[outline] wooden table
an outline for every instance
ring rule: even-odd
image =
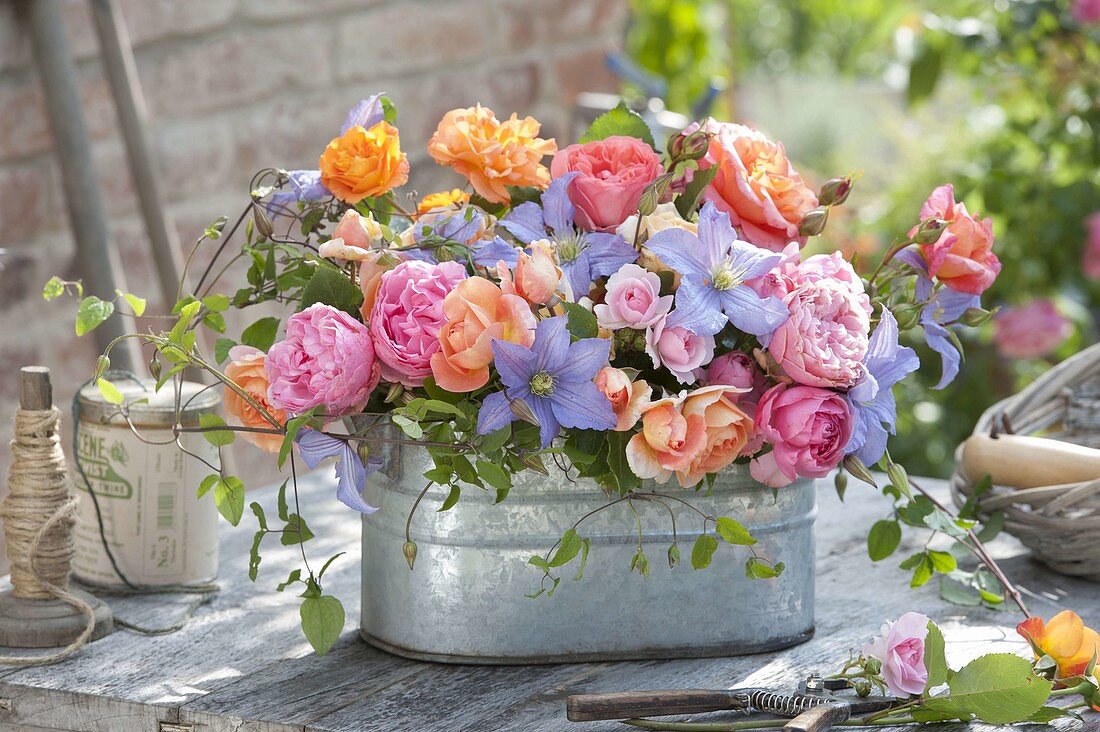
[[[281,732],[293,730],[524,731],[606,732],[631,729],[615,723],[569,724],[564,717],[565,696],[579,691],[793,684],[811,669],[831,670],[874,634],[883,620],[916,609],[934,618],[946,634],[950,661],[956,665],[992,649],[1027,653],[1013,629],[1018,619],[1015,613],[956,607],[939,599],[934,584],[913,592],[893,560],[874,565],[867,556],[864,537],[871,521],[889,512],[887,500],[864,485],[852,484],[842,505],[827,481],[819,486],[817,634],[813,641],[781,653],[736,658],[510,667],[447,666],[409,661],[373,649],[356,637],[359,584],[359,518],[336,502],[330,471],[320,471],[302,481],[304,503],[317,538],[310,542],[315,557],[347,550],[326,575],[326,589],[342,598],[348,611],[345,633],[327,657],[314,656],[298,629],[298,598],[273,591],[292,566],[292,549],[267,545],[258,583],[247,580],[247,549],[253,530],[247,518],[238,529],[222,528],[222,592],[180,631],[161,637],[142,637],[121,630],[84,648],[77,656],[57,666],[0,671],[0,730],[94,730],[102,732]],[[1072,608],[1094,622],[1100,622],[1100,586],[1051,574],[1032,560],[1015,540],[1001,537],[990,547],[1010,575],[1026,588],[1033,611],[1048,617],[1062,607]],[[166,625],[178,616],[186,600],[159,597],[110,600],[118,617]],[[274,516],[274,491],[251,493]],[[1060,729],[1083,728],[1080,723],[1059,721]]]

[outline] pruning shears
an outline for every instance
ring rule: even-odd
[[[904,702],[892,696],[860,696],[837,693],[851,690],[852,686],[847,679],[826,679],[814,673],[800,684],[795,692],[779,692],[761,688],[746,688],[723,690],[702,690],[698,689],[651,691],[636,691],[572,695],[567,698],[567,719],[576,722],[627,719],[724,711],[769,714],[791,719],[782,729],[792,732],[823,732],[855,716],[889,710]]]

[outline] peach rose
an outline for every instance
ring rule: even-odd
[[[553,247],[548,240],[537,240],[530,244],[531,254],[521,251],[515,270],[514,279],[502,262],[498,266],[498,272],[502,281],[502,287],[506,293],[518,295],[528,302],[534,304],[545,304],[553,298],[562,280],[562,270],[558,265]]]
[[[1001,263],[993,251],[994,238],[991,218],[982,219],[969,213],[963,203],[955,201],[952,184],[936,187],[922,206],[920,214],[922,222],[933,217],[947,221],[947,226],[935,243],[920,246],[920,252],[928,266],[929,273],[950,288],[960,292],[977,295],[982,293],[993,284],[1001,269]],[[914,237],[920,226],[910,229],[909,236]]]
[[[532,117],[519,118],[515,113],[505,122],[498,121],[491,109],[479,106],[452,110],[444,116],[428,143],[429,154],[438,164],[450,167],[468,179],[478,194],[487,200],[496,203],[511,203],[507,186],[530,186],[545,190],[550,181],[549,171],[541,162],[542,157],[556,153],[556,141],[538,138],[540,123]]]
[[[401,152],[398,130],[383,120],[369,129],[357,125],[349,128],[344,134],[332,140],[321,155],[319,163],[322,184],[338,199],[349,204],[355,204],[365,198],[382,195],[388,191],[407,182],[409,166],[405,153]]]
[[[286,412],[272,406],[268,400],[269,379],[265,367],[266,355],[260,350],[247,346],[234,346],[229,353],[231,361],[225,368],[225,376],[234,382],[269,414],[282,424],[286,423]],[[274,429],[273,425],[257,409],[238,393],[226,386],[224,397],[225,408],[231,418],[231,422],[247,427]],[[254,432],[239,432],[242,438],[268,452],[277,454],[283,442],[283,435]]]
[[[701,128],[713,135],[707,155],[699,161],[701,168],[717,165],[718,171],[703,195],[704,199],[712,201],[719,209],[728,213],[732,224],[740,229],[746,240],[755,245],[777,252],[793,241],[804,243],[806,238],[799,236],[799,225],[804,215],[818,204],[817,198],[788,160],[782,144],[770,140],[760,132],[745,126],[708,119]],[[701,127],[693,124],[683,132],[688,135]]]
[[[629,466],[636,476],[645,479],[653,478],[660,483],[667,482],[674,472],[686,472],[707,444],[707,431],[706,418],[698,412],[685,415],[678,408],[679,398],[666,398],[652,403],[642,415],[642,431],[633,436],[626,446],[626,455]]]
[[[494,358],[490,342],[497,339],[529,347],[533,343],[536,321],[527,302],[517,295],[504,293],[497,285],[482,277],[471,277],[460,282],[443,300],[443,312],[448,321],[439,331],[440,350],[432,355],[430,362],[432,374],[440,387],[453,392],[468,392],[485,385],[489,378],[489,367]]]
[[[337,224],[329,241],[322,243],[317,251],[319,255],[326,258],[360,262],[377,260],[379,254],[371,251],[372,244],[383,241],[383,232],[379,223],[370,215],[365,216],[353,209],[348,209]]]
[[[698,389],[687,396],[681,408],[681,413],[688,417],[697,414],[704,418],[706,426],[706,445],[694,458],[686,470],[677,471],[677,477],[682,487],[694,487],[709,473],[718,472],[729,465],[744,452],[754,433],[754,421],[734,403],[738,395],[747,390],[725,386],[711,386]]]
[[[630,431],[639,419],[643,411],[648,405],[652,390],[648,383],[643,380],[631,381],[630,377],[622,370],[608,366],[599,371],[594,380],[596,385],[611,403],[618,421],[614,431]]]

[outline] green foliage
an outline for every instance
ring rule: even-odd
[[[235,441],[236,436],[234,432],[228,429],[224,430],[211,429],[202,433],[206,441],[215,446],[219,447],[231,444]],[[225,420],[216,414],[204,414],[199,417],[200,426],[204,428],[214,428],[227,425]]]
[[[895,552],[901,541],[901,529],[898,521],[882,520],[875,523],[872,527],[868,537],[868,551],[870,558],[874,561],[880,561],[888,557]]]
[[[123,403],[124,398],[120,390],[111,382],[103,378],[98,378],[95,383],[101,395],[109,403],[119,405]]]
[[[312,277],[302,292],[299,310],[303,310],[316,303],[322,303],[346,312],[358,318],[358,310],[363,301],[363,293],[343,271],[329,265],[318,265]]]
[[[318,655],[325,655],[336,641],[343,629],[345,618],[344,608],[339,600],[334,596],[321,594],[318,588],[313,595],[308,590],[300,608],[301,626],[304,634]]]
[[[215,503],[219,512],[231,525],[236,526],[240,523],[244,509],[244,486],[241,480],[234,476],[219,477],[219,475],[213,485]]]
[[[1034,674],[1027,660],[1011,654],[987,654],[969,663],[948,679],[949,695],[928,700],[922,703],[922,709],[932,713],[938,713],[965,721],[975,719],[991,724],[1012,724],[1026,721],[1042,709],[1053,687],[1052,682]]]
[[[114,304],[92,295],[83,298],[78,308],[75,324],[75,331],[77,336],[82,336],[92,331],[109,318],[114,311]]]
[[[588,130],[580,136],[578,142],[583,143],[601,140],[613,136],[627,136],[639,138],[652,147],[656,147],[652,135],[645,121],[622,102],[619,105],[596,118]]]

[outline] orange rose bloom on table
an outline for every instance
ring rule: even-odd
[[[1058,678],[1068,678],[1082,674],[1095,655],[1100,654],[1100,635],[1094,630],[1085,626],[1080,616],[1071,611],[1062,611],[1046,622],[1040,617],[1031,617],[1017,625],[1017,632],[1030,642],[1037,656],[1044,655],[1050,656],[1058,664]]]
[[[269,381],[265,368],[265,354],[260,350],[247,346],[234,346],[229,353],[231,361],[225,368],[225,375],[239,386],[257,403],[281,424],[286,423],[286,412],[272,406],[268,400]],[[224,397],[226,412],[242,426],[247,427],[274,429],[274,425],[258,410],[243,397],[232,389],[226,388]],[[257,432],[240,432],[243,439],[270,453],[278,453],[283,441],[283,435]]]
[[[319,163],[322,184],[338,199],[349,204],[354,204],[368,197],[380,196],[395,187],[405,184],[408,180],[409,166],[406,156],[401,150],[398,130],[387,122],[381,121],[367,129],[359,125],[352,126],[339,137],[333,139],[322,154]]]
[[[713,202],[718,209],[729,214],[732,224],[740,229],[746,240],[754,245],[778,252],[791,242],[805,243],[805,237],[799,236],[799,225],[803,217],[818,204],[817,198],[788,160],[783,145],[772,141],[758,131],[739,124],[721,123],[709,118],[702,126],[693,125],[684,130],[685,135],[700,129],[713,135],[707,154],[700,162],[701,169],[716,165],[718,170],[703,195],[704,199]]]
[[[469,278],[460,282],[445,298],[442,307],[448,322],[439,331],[440,350],[432,355],[430,363],[433,377],[441,388],[454,392],[468,392],[483,386],[489,381],[489,366],[494,360],[491,342],[497,339],[529,347],[534,339],[535,319],[527,302],[517,295],[504,293],[497,285],[483,278]]]
[[[492,203],[511,203],[507,186],[546,188],[550,182],[550,171],[540,162],[544,156],[554,154],[557,148],[553,139],[539,139],[540,123],[532,117],[520,118],[515,114],[503,122],[499,121],[491,110],[479,104],[473,107],[452,110],[444,116],[428,143],[428,152],[438,164],[450,167],[469,180],[477,194]]]

